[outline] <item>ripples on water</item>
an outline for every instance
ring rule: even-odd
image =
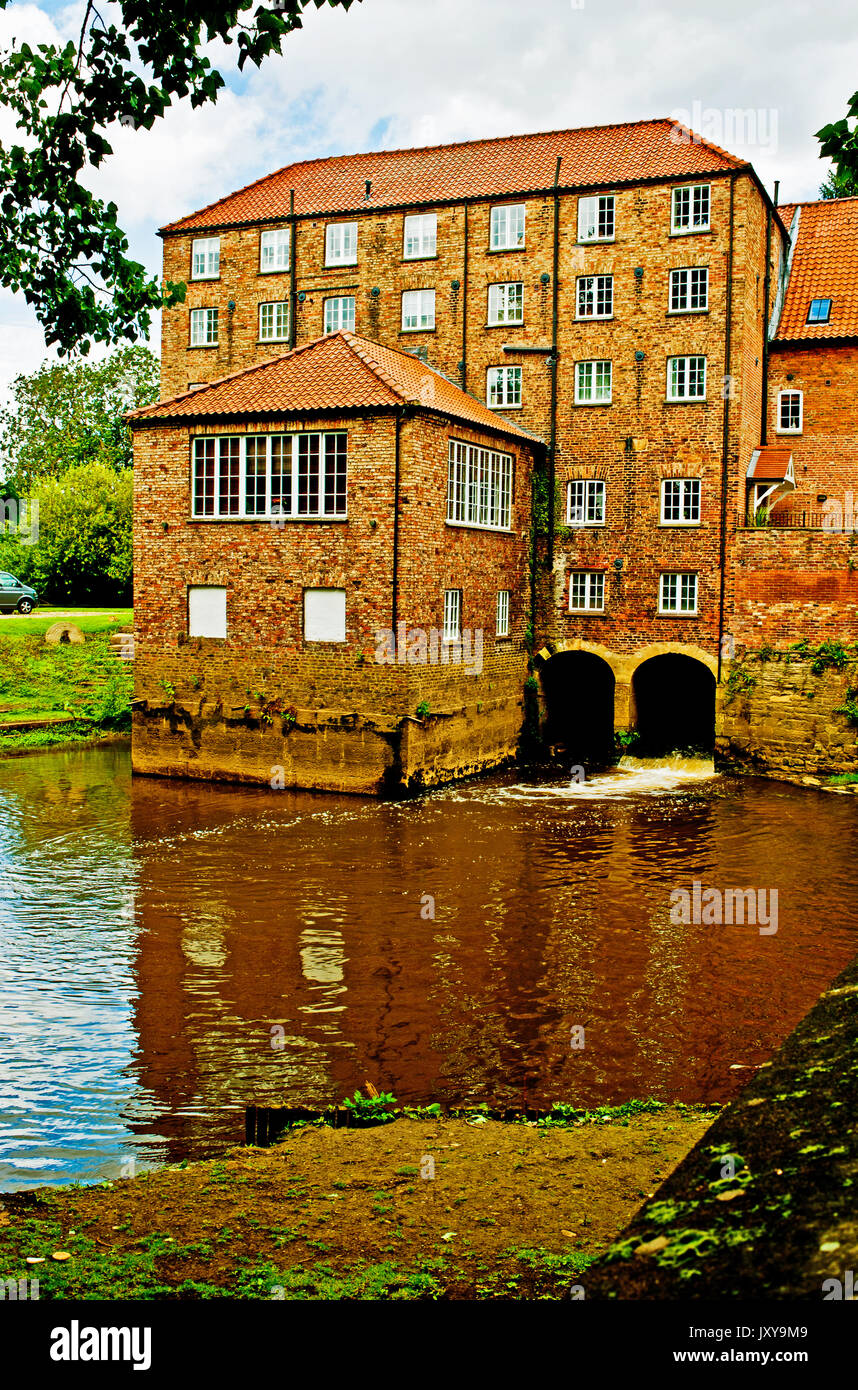
[[[720,778],[708,764],[669,760],[656,769],[633,759],[583,784],[498,775],[397,804],[253,789],[130,779],[127,752],[114,748],[39,755],[0,763],[0,1187],[106,1178],[143,1163],[201,1155],[242,1139],[245,1102],[330,1104],[368,1079],[407,1102],[565,1099],[592,1104],[651,1094],[663,1099],[724,1100],[747,1074],[729,1068],[763,1061],[857,949],[858,906],[852,880],[856,826],[854,801],[772,783]],[[778,935],[762,938],[753,927],[672,926],[669,894],[698,878],[707,886],[778,888]],[[568,1045],[575,1024],[585,1028],[584,1050]]]

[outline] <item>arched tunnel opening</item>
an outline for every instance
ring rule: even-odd
[[[546,712],[545,740],[564,761],[589,767],[606,765],[614,760],[614,674],[609,664],[596,654],[581,651],[558,652],[547,663],[541,673]]]
[[[633,674],[632,693],[640,742],[635,751],[642,756],[661,756],[674,751],[709,756],[713,753],[715,738],[715,700],[716,682],[713,674],[700,660],[680,654],[663,654],[644,661]]]

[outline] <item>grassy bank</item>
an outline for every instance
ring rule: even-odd
[[[41,1299],[450,1299],[571,1298],[573,1285],[586,1284],[586,1266],[609,1245],[644,1200],[673,1169],[712,1122],[713,1112],[701,1108],[635,1103],[554,1126],[418,1116],[363,1130],[310,1126],[291,1130],[274,1149],[234,1149],[219,1159],[156,1169],[116,1183],[6,1195],[0,1215],[0,1280],[38,1278]],[[429,1157],[434,1162],[434,1178],[423,1177]]]
[[[125,731],[130,725],[130,704],[133,688],[133,667],[117,660],[110,648],[110,634],[130,625],[133,613],[126,609],[72,610],[42,610],[29,616],[13,615],[0,617],[0,755],[85,742],[109,732]],[[71,622],[85,634],[85,644],[48,646],[43,639],[49,627],[61,619]]]

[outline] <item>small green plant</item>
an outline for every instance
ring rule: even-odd
[[[175,687],[170,681],[162,678],[159,682],[159,684],[167,699],[172,703],[175,699]]]
[[[356,1090],[353,1098],[344,1098],[344,1106],[350,1114],[352,1127],[368,1127],[390,1122],[396,1118],[388,1109],[396,1103],[396,1098],[390,1093],[381,1093],[376,1096],[364,1096],[360,1090]]]
[[[847,689],[844,703],[841,707],[836,707],[833,712],[838,713],[845,714],[850,725],[854,727],[858,727],[858,687],[851,686]]]
[[[618,730],[615,734],[615,742],[618,749],[625,753],[629,753],[639,746],[641,741],[641,736],[639,731],[635,729],[628,730]]]
[[[730,704],[738,695],[746,696],[751,694],[756,687],[757,679],[751,672],[736,665],[730,672],[726,684],[726,701]]]
[[[430,707],[429,702],[424,699],[419,702],[416,708],[416,713],[419,718],[424,718],[429,713]]]

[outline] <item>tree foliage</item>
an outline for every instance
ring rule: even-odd
[[[32,546],[13,534],[0,535],[0,566],[36,588],[41,598],[61,603],[130,603],[132,590],[132,544],[133,470],[125,468],[118,472],[101,462],[70,468],[60,477],[44,477],[32,494],[38,503],[38,542]]]
[[[847,172],[839,174],[836,169],[832,169],[820,187],[819,192],[820,199],[828,199],[858,196],[858,175]]]
[[[845,117],[834,123],[830,123],[817,132],[816,138],[820,141],[820,157],[830,158],[834,165],[834,170],[820,191],[821,197],[852,196],[858,189],[858,124],[849,124],[853,121],[858,121],[858,91],[850,99]],[[835,188],[842,187],[849,191],[825,192],[828,183]]]
[[[152,402],[158,398],[159,360],[147,347],[137,346],[119,349],[100,362],[75,361],[58,363],[47,361],[35,372],[15,378],[10,406],[0,411],[0,482],[6,481],[3,496],[27,496],[39,480],[48,477],[58,478],[70,469],[93,463],[103,465],[114,472],[131,466],[131,434],[122,417],[125,412]]]
[[[93,342],[115,344],[148,335],[152,310],[184,300],[185,285],[147,277],[144,266],[128,256],[128,241],[119,224],[117,205],[97,198],[87,186],[87,175],[113,153],[108,132],[115,123],[149,130],[174,102],[187,97],[195,108],[216,100],[225,81],[202,50],[213,41],[237,45],[239,69],[281,52],[285,36],[302,26],[302,12],[311,5],[350,7],[354,0],[230,0],[189,0],[166,5],[160,0],[98,0],[86,0],[78,42],[63,46],[22,44],[0,54],[0,103],[13,111],[22,140],[0,148],[0,285],[25,295],[43,326],[46,340],[63,354],[77,350],[86,354]]]

